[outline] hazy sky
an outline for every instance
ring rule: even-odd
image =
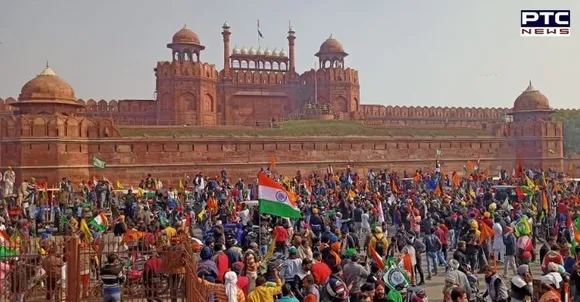
[[[22,86],[42,70],[47,59],[56,73],[71,84],[80,99],[151,99],[155,89],[154,68],[157,61],[171,59],[170,50],[166,48],[173,34],[186,23],[198,34],[206,48],[201,59],[223,68],[223,54],[221,26],[226,19],[230,25],[232,45],[257,46],[256,20],[260,19],[261,30],[265,38],[261,45],[288,49],[286,37],[290,19],[296,32],[297,70],[301,72],[314,66],[316,52],[323,41],[331,34],[342,42],[348,54],[346,65],[359,70],[362,104],[401,105],[511,107],[515,98],[527,87],[528,79],[532,79],[534,86],[547,95],[553,107],[580,107],[580,0],[547,1],[543,0],[373,0],[357,1],[335,0],[296,0],[292,1],[258,0],[201,1],[185,0],[62,1],[0,0],[0,97],[17,97]],[[523,38],[519,36],[520,9],[572,9],[572,36],[565,38]]]

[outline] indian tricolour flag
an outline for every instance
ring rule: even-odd
[[[296,199],[295,195],[285,190],[283,186],[267,176],[265,173],[260,173],[258,177],[258,191],[259,209],[260,213],[273,215],[290,218],[299,218],[302,216],[300,211],[296,206]]]
[[[108,221],[106,217],[103,213],[98,214],[93,220],[90,221],[89,225],[94,227],[97,231],[102,232],[108,229]]]
[[[10,235],[9,235],[4,231],[0,230],[0,246],[9,247],[10,247],[13,245],[12,242]]]

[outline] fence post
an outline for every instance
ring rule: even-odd
[[[80,296],[79,292],[80,288],[79,252],[80,237],[74,236],[67,239],[65,246],[65,254],[67,266],[66,269],[66,302],[74,302],[78,301]]]

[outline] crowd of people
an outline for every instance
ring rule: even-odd
[[[208,301],[308,301],[365,301],[420,302],[428,300],[424,285],[440,274],[445,278],[440,293],[445,301],[477,301],[485,298],[494,302],[513,301],[580,301],[580,246],[580,219],[576,213],[580,190],[577,182],[563,173],[519,168],[510,173],[502,170],[497,178],[477,166],[446,174],[437,163],[433,171],[397,172],[384,170],[356,172],[349,167],[336,172],[330,165],[324,173],[297,173],[291,176],[278,175],[269,169],[257,172],[280,183],[301,214],[293,218],[266,214],[260,210],[257,179],[229,179],[226,169],[211,177],[202,173],[180,180],[178,186],[168,187],[149,174],[134,190],[102,178],[76,185],[64,178],[55,193],[47,197],[46,186],[26,179],[17,192],[2,190],[5,202],[0,216],[1,244],[0,280],[11,285],[1,291],[15,301],[24,301],[32,275],[26,267],[39,266],[46,276],[47,299],[51,299],[66,277],[66,259],[60,258],[62,250],[55,238],[59,236],[79,236],[81,244],[81,298],[87,298],[95,285],[105,301],[120,301],[123,295],[131,294],[135,287],[131,280],[141,279],[147,301],[158,301],[160,292],[168,292],[172,301],[177,301],[184,286],[185,263],[178,253],[188,250],[184,245],[192,239],[196,277],[208,292]],[[530,268],[536,262],[543,274],[535,276]],[[120,253],[130,254],[132,259],[120,259]],[[15,177],[8,175],[13,185]]]

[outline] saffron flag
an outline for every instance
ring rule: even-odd
[[[486,240],[489,238],[493,238],[495,235],[495,233],[492,228],[488,226],[485,222],[481,221],[478,221],[478,223],[480,227],[480,233],[481,231],[480,238],[480,244],[481,244]]]
[[[258,174],[258,191],[259,209],[260,213],[270,214],[273,215],[290,218],[300,218],[302,215],[296,204],[296,196],[285,190],[283,186],[267,176],[263,173]]]
[[[270,161],[270,165],[269,167],[271,171],[275,169],[276,167],[276,158],[273,156]]]
[[[472,162],[468,160],[465,166],[468,172],[470,173],[474,171],[475,170],[475,166]]]
[[[438,183],[434,191],[433,192],[434,195],[440,197],[442,194],[441,185],[439,184]]]
[[[139,240],[144,237],[144,233],[142,232],[137,231],[133,229],[127,229],[127,230],[123,236],[122,242],[125,243],[134,242]]]
[[[357,194],[352,190],[349,190],[348,194],[348,198],[353,199],[355,198]]]
[[[461,183],[461,178],[458,173],[454,171],[452,175],[452,182],[455,187],[459,188]]]
[[[547,213],[549,213],[549,206],[548,197],[546,191],[542,191],[542,206],[543,210]]]
[[[118,190],[123,190],[124,188],[124,187],[121,181],[117,181],[116,184]]]
[[[257,23],[257,32],[259,37],[263,39],[264,38],[260,30],[260,23],[258,18]]]
[[[422,178],[421,174],[417,172],[413,178],[413,182],[416,184],[419,184],[421,182]]]
[[[385,269],[385,265],[383,259],[374,248],[370,247],[369,249],[369,253],[371,254],[373,260],[377,265],[379,269],[379,271],[381,271]]]
[[[89,224],[90,225],[94,227],[97,231],[101,232],[105,231],[108,227],[108,221],[106,217],[103,213],[101,213],[95,217]]]
[[[391,191],[394,193],[398,193],[399,191],[399,189],[395,179],[391,177],[390,179],[390,183]]]

